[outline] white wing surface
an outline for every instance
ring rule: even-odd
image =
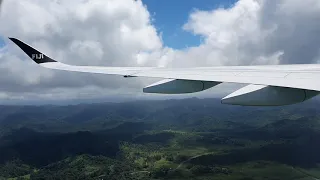
[[[146,87],[143,92],[173,94],[198,92],[212,87],[220,83],[226,82],[231,83],[244,83],[250,86],[231,94],[222,100],[223,103],[245,105],[259,105],[263,106],[272,105],[282,105],[291,104],[303,101],[317,95],[320,90],[320,83],[318,83],[320,76],[320,65],[316,64],[279,65],[253,66],[231,66],[195,68],[169,68],[147,67],[112,67],[82,66],[70,65],[62,63],[52,59],[30,46],[15,38],[9,38],[18,46],[32,59],[38,64],[46,68],[69,71],[104,74],[115,75],[121,75],[125,77],[146,77],[163,78],[165,80]],[[283,99],[287,99],[288,103],[283,100],[280,102],[268,102],[270,97]],[[242,103],[245,96],[247,101],[251,101],[249,97],[256,97],[251,100],[258,103],[252,104]],[[252,85],[259,85],[259,88],[252,88]],[[290,102],[298,96],[302,96],[293,102]],[[255,96],[250,96],[253,92],[259,94]],[[287,94],[288,98],[283,98],[283,93]]]

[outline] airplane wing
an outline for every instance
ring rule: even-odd
[[[224,82],[233,83],[243,83],[248,85],[222,99],[222,103],[239,105],[260,106],[269,106],[284,105],[302,102],[315,96],[320,92],[320,84],[316,82],[320,77],[320,64],[314,64],[280,65],[250,66],[231,66],[209,67],[185,68],[170,68],[148,67],[110,67],[88,66],[80,66],[65,64],[52,59],[25,43],[15,38],[9,38],[18,46],[35,62],[39,65],[46,68],[60,70],[80,72],[105,74],[114,75],[120,75],[126,77],[146,77],[163,78],[164,80],[145,87],[143,91],[147,93],[177,94],[199,92],[210,88]]]

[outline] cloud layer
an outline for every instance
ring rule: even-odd
[[[202,37],[202,45],[179,50],[168,47],[162,42],[161,34],[152,23],[153,17],[141,0],[70,0],[66,1],[58,0],[7,0],[3,4],[0,20],[0,34],[4,37],[11,36],[18,37],[52,57],[63,62],[79,65],[120,66],[155,66],[182,67],[228,65],[311,63],[317,63],[320,59],[320,2],[316,0],[279,0],[275,1],[263,0],[240,0],[233,6],[227,9],[220,8],[209,11],[195,10],[189,15],[189,19],[182,28],[189,32]],[[113,76],[73,73],[50,70],[39,67],[32,62],[17,48],[11,42],[7,41],[7,46],[0,49],[0,99],[69,99],[126,96],[148,97],[151,95],[141,95],[142,87],[156,80],[148,79],[125,79],[121,77]],[[220,92],[226,90],[223,88],[216,88]],[[208,91],[213,92],[215,88]]]

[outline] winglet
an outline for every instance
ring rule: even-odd
[[[42,63],[53,62],[58,62],[48,57],[42,53],[30,46],[19,40],[18,39],[9,37],[9,39],[15,43],[18,46],[34,61],[38,64]]]

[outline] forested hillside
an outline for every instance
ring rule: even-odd
[[[320,117],[319,102],[315,100],[295,105],[279,107],[247,107],[223,105],[217,99],[193,99],[154,101],[140,101],[120,103],[85,104],[67,106],[0,106],[0,179],[118,179],[243,179],[301,179],[299,180],[320,178],[320,169],[318,165],[320,161]]]

